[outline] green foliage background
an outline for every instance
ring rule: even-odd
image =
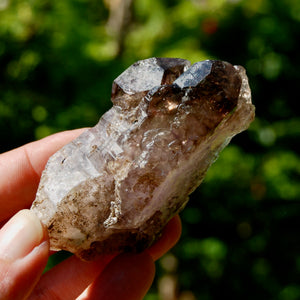
[[[165,300],[222,299],[267,299],[290,300],[300,299],[300,249],[299,240],[300,184],[300,163],[299,150],[300,120],[298,111],[300,72],[300,0],[177,0],[173,1],[147,0],[134,0],[119,28],[117,13],[120,8],[120,1],[80,0],[0,0],[0,153],[58,131],[87,126],[93,126],[110,106],[110,90],[113,79],[136,60],[154,56],[187,58],[193,62],[205,59],[219,59],[242,65],[247,69],[257,116],[249,130],[234,138],[209,171],[203,184],[192,196],[187,208],[181,214],[183,221],[183,235],[178,245],[157,264],[158,274],[146,300],[161,299]]]

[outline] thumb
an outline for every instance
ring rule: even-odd
[[[49,244],[47,234],[37,217],[29,210],[21,210],[6,223],[0,231],[0,300],[20,299],[24,299],[29,295],[39,279],[47,262],[49,251]]]

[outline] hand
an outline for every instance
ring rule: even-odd
[[[120,299],[140,300],[144,297],[151,285],[155,272],[154,261],[160,257],[172,247],[179,238],[181,230],[181,224],[178,216],[172,219],[165,228],[162,236],[152,247],[140,254],[124,254],[117,256],[103,256],[92,262],[83,262],[75,256],[72,256],[42,275],[49,256],[49,241],[47,232],[35,215],[28,209],[34,199],[42,171],[49,157],[64,145],[78,136],[85,129],[80,129],[56,134],[0,155],[0,227],[5,224],[0,231],[0,299],[66,299],[103,299],[107,300]]]

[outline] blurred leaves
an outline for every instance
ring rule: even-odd
[[[238,135],[222,153],[216,163],[212,165],[201,187],[194,192],[188,205],[181,215],[183,222],[183,236],[177,247],[157,265],[158,275],[152,289],[145,299],[169,299],[161,290],[174,289],[169,294],[180,300],[208,299],[265,299],[294,300],[299,299],[300,246],[299,237],[300,190],[299,186],[300,172],[299,144],[300,124],[297,95],[300,76],[300,2],[296,0],[178,0],[174,1],[144,0],[112,0],[108,1],[84,0],[29,0],[0,0],[0,130],[1,134],[0,153],[61,130],[94,125],[102,114],[110,107],[110,93],[112,81],[127,67],[137,60],[153,56],[185,57],[193,62],[206,59],[223,59],[246,67],[256,109],[256,119],[247,132]],[[49,268],[55,263],[54,259],[49,262]]]

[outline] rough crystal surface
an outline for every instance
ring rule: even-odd
[[[251,103],[251,94],[244,68],[221,61],[208,60],[191,65],[187,60],[171,58],[152,58],[136,62],[114,80],[112,91],[113,107],[102,116],[98,124],[61,149],[50,158],[42,175],[37,194],[32,209],[48,228],[52,250],[67,250],[86,260],[93,259],[97,254],[127,251],[140,251],[151,245],[157,238],[165,224],[187,204],[189,194],[202,182],[207,170],[234,135],[246,129],[254,118],[254,107]]]

